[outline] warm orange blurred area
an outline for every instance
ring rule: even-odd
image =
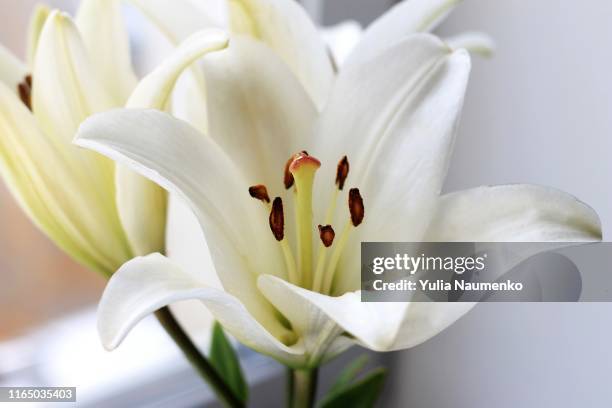
[[[2,183],[0,190],[0,254],[0,341],[24,333],[33,328],[65,313],[98,300],[106,280],[97,273],[90,271],[71,260],[40,232],[25,215]]]

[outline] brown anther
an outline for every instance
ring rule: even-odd
[[[283,205],[281,197],[276,197],[273,201],[272,205],[272,209],[269,218],[269,224],[274,236],[277,241],[282,241],[284,237],[284,220]]]
[[[268,203],[270,203],[270,199],[268,194],[267,189],[264,185],[258,184],[260,185],[256,185],[249,187],[249,192],[250,196],[258,200]]]
[[[339,162],[337,166],[336,185],[337,185],[339,190],[343,190],[344,184],[348,175],[349,171],[349,164],[346,154]]]
[[[348,201],[351,218],[352,224],[356,227],[362,223],[365,213],[363,201],[358,188],[353,188],[349,190],[349,197]]]
[[[318,227],[320,238],[322,242],[325,247],[330,247],[332,244],[335,237],[335,233],[331,225],[327,225],[323,226],[322,225],[318,225]]]
[[[27,75],[22,82],[17,85],[17,88],[20,99],[29,110],[32,110],[31,99],[32,83],[32,79],[31,75]]]
[[[293,162],[300,157],[309,156],[307,151],[303,150],[302,151],[291,156],[286,163],[284,171],[284,177],[283,182],[286,189],[290,189],[294,183],[294,178],[290,171],[290,167]]]

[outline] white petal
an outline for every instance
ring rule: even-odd
[[[103,82],[106,89],[113,98],[116,105],[123,105],[136,84],[137,80],[132,68],[128,34],[122,17],[120,0],[82,0],[76,18],[76,22],[94,67],[99,72],[99,77]]]
[[[164,61],[151,73],[142,79],[127,102],[127,107],[134,108],[151,108],[163,110],[167,104],[173,89],[180,75],[195,61],[208,53],[220,50],[227,47],[229,39],[223,31],[215,29],[209,29],[194,34],[181,43],[174,53]]]
[[[127,0],[127,2],[133,5],[145,15],[162,33],[172,44],[177,44],[196,32],[208,28],[221,27],[225,27],[224,21],[219,18],[219,11],[225,8],[225,0],[208,0],[205,2],[201,2],[190,0],[178,0],[170,2],[166,0]]]
[[[144,257],[137,257],[123,265],[113,276],[108,283],[98,307],[98,329],[103,345],[108,349],[115,349],[135,325],[145,317],[160,308],[175,302],[191,299],[201,300],[226,330],[247,346],[284,362],[289,363],[299,359],[299,351],[288,347],[274,337],[251,316],[240,300],[220,290],[209,287],[196,277],[184,272],[177,264],[159,254],[154,254]]]
[[[360,343],[374,350],[385,350],[393,343],[405,312],[408,307],[409,303],[371,302],[362,302],[360,292],[348,292],[339,297],[333,297],[310,291],[274,277],[262,276],[259,280],[259,285],[262,291],[292,323],[306,333],[311,327],[307,326],[313,320],[312,315],[316,317],[318,313],[322,313],[330,319],[334,321],[346,331],[358,339]],[[312,337],[317,335],[318,326],[313,326],[309,333]]]
[[[222,289],[222,285],[216,273],[215,268],[204,235],[197,218],[186,202],[176,195],[170,195],[168,198],[168,212],[166,232],[166,256],[178,264],[185,270],[193,274],[206,282],[207,286]]]
[[[117,220],[107,217],[107,213],[98,192],[91,188],[92,183],[83,177],[78,156],[86,153],[68,144],[55,143],[40,131],[31,113],[12,91],[0,83],[0,169],[4,180],[23,209],[42,230],[60,247],[75,259],[91,268],[107,275],[111,274],[131,255]]]
[[[28,33],[27,60],[30,67],[34,66],[34,60],[38,43],[39,37],[45,22],[51,11],[49,7],[43,4],[37,4],[30,18]]]
[[[27,68],[24,64],[7,49],[0,44],[0,83],[4,84],[14,92],[17,92],[17,85],[22,82],[28,73]]]
[[[252,35],[269,45],[291,69],[313,100],[317,108],[321,109],[325,103],[334,79],[333,67],[325,45],[315,26],[302,6],[295,1],[279,0],[232,0],[230,4],[231,18],[231,27],[233,32]]]
[[[439,40],[428,34],[416,34],[384,52],[375,61],[347,67],[341,71],[326,110],[322,114],[315,155],[324,156],[321,179],[333,180],[336,163],[343,154],[347,155],[351,166],[346,189],[358,186],[365,201],[366,214],[364,223],[355,230],[345,252],[337,288],[341,291],[356,290],[359,285],[359,256],[354,256],[361,241],[407,241],[420,240],[433,214],[446,173],[470,69],[469,55],[463,50],[452,52]],[[339,205],[333,222],[345,223],[348,218],[348,211],[345,205]],[[346,202],[344,193],[338,203]],[[322,192],[321,197],[329,196],[330,192]]]
[[[481,187],[449,194],[442,197],[441,203],[425,238],[426,241],[453,241],[486,242],[510,241],[523,242],[566,242],[598,241],[602,238],[601,226],[598,216],[591,208],[568,194],[551,188],[529,185],[509,185],[505,186]]]
[[[261,273],[278,273],[282,275],[284,271],[281,251],[269,230],[267,213],[264,208],[248,196],[248,184],[225,153],[210,139],[198,132],[186,123],[159,111],[129,109],[112,111],[94,116],[83,124],[75,141],[78,145],[90,148],[109,157],[154,181],[171,192],[177,193],[188,202],[198,217],[204,231],[218,275],[226,291],[239,298],[262,325],[272,332],[282,329],[269,304],[256,290],[256,276]]]
[[[445,39],[446,44],[453,49],[458,49],[462,48],[466,49],[470,52],[486,57],[492,56],[495,51],[495,44],[492,38],[487,34],[479,32],[465,32]]]
[[[372,58],[390,46],[395,44],[408,35],[418,32],[424,32],[432,30],[442,21],[460,0],[404,0],[393,7],[367,27],[361,41],[347,60],[346,65],[360,63]]]
[[[55,138],[70,143],[81,121],[91,114],[117,106],[113,102],[96,73],[76,27],[68,15],[54,11],[46,21],[39,39],[33,76],[33,110],[44,131]]]
[[[208,56],[203,63],[207,85],[207,98],[209,106],[209,118],[210,134],[217,142],[244,170],[251,184],[270,183],[268,187],[274,189],[281,186],[284,165],[289,157],[296,152],[307,148],[306,143],[310,143],[311,130],[316,118],[316,111],[310,100],[299,83],[285,65],[268,47],[248,37],[234,36],[228,49]]]
[[[271,276],[261,276],[258,281],[262,291],[290,321],[293,325],[299,327],[306,337],[310,336],[314,340],[321,334],[320,329],[326,325],[325,316],[351,335],[362,345],[376,351],[387,351],[403,349],[415,346],[431,338],[447,327],[470,310],[475,305],[471,303],[437,303],[415,302],[411,303],[387,302],[362,302],[360,292],[348,292],[339,297],[332,297],[307,290]]]
[[[227,28],[227,5],[224,0],[209,0],[205,2],[200,2],[192,0],[179,0],[171,2],[164,0],[127,0],[142,12],[162,33],[172,44],[176,46],[198,32],[206,29],[221,28]],[[173,108],[173,112],[176,116],[186,120],[202,132],[208,132],[207,111],[204,80],[200,68],[194,65],[183,77],[179,84],[180,97]]]
[[[345,21],[336,25],[321,29],[321,34],[331,53],[336,70],[341,67],[347,58],[361,39],[363,32],[361,25],[358,22],[350,20],[352,21]]]
[[[330,359],[350,346],[354,342],[348,341],[341,335],[343,330],[335,321],[331,319],[309,300],[309,295],[317,296],[311,292],[270,275],[261,275],[258,280],[258,287],[267,298],[290,323],[292,328],[300,338],[308,358],[306,365],[316,367],[322,362]],[[303,297],[295,293],[308,293]]]
[[[115,173],[117,211],[134,255],[144,255],[154,252],[165,251],[165,235],[167,204],[167,192],[156,184],[124,166],[117,165]]]

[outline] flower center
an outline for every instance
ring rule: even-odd
[[[352,230],[362,223],[365,214],[363,200],[357,187],[350,189],[348,196],[348,215],[345,226],[338,238],[331,224],[333,220],[339,195],[343,190],[349,171],[349,163],[346,155],[338,162],[334,193],[322,224],[315,224],[313,220],[313,187],[315,175],[321,164],[317,159],[303,151],[292,156],[286,163],[283,182],[286,190],[292,190],[295,207],[297,262],[285,233],[285,214],[281,197],[275,197],[271,204],[266,186],[260,184],[249,188],[249,194],[266,205],[270,211],[269,222],[272,233],[281,246],[287,270],[287,279],[293,284],[322,293],[330,294],[333,290],[334,276],[341,256]],[[315,260],[313,248],[313,233],[318,230],[320,241]]]

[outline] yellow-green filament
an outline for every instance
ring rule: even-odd
[[[330,293],[333,281],[334,276],[340,257],[347,242],[351,231],[353,227],[350,221],[349,221],[342,232],[339,239],[334,247],[330,261],[327,269],[324,275],[324,280],[322,289],[320,293]]]
[[[288,281],[294,284],[299,285],[299,277],[297,272],[295,259],[293,255],[292,251],[287,242],[286,238],[279,242],[281,246],[283,253],[286,265],[288,272]]]
[[[325,269],[325,263],[327,256],[327,254],[330,249],[321,244],[318,254],[315,272],[313,286],[313,290],[316,292],[320,292],[322,288]]]

